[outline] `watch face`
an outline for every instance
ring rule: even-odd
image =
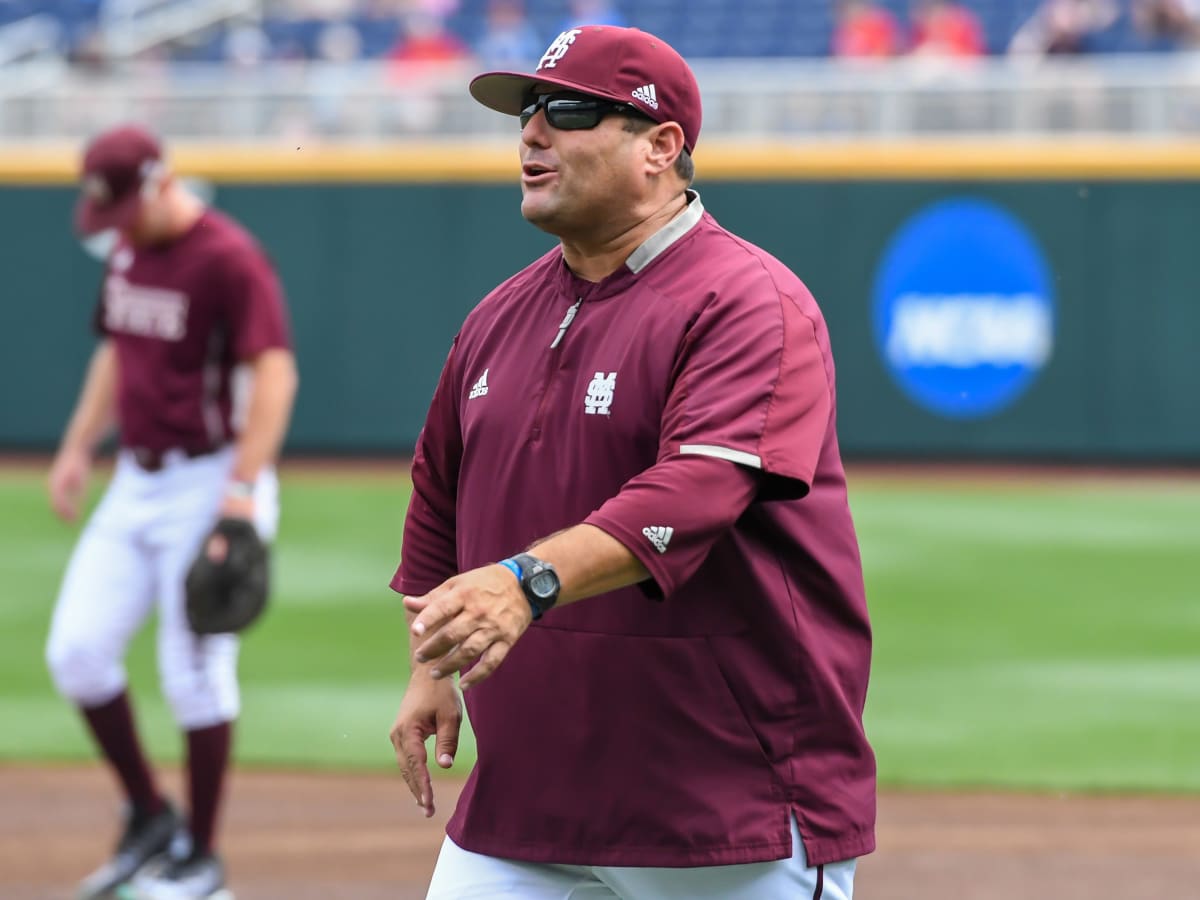
[[[541,571],[532,575],[529,580],[529,584],[530,588],[535,595],[541,598],[549,598],[554,596],[558,589],[559,585],[557,575],[551,571]]]

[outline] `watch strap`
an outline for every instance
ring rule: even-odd
[[[516,562],[513,558],[506,558],[508,559],[500,560],[498,564],[503,566],[513,573],[519,584],[523,584],[523,570],[520,564]]]

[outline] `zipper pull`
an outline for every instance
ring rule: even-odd
[[[561,342],[567,330],[574,319],[583,301],[582,295],[567,311],[560,325],[556,336],[550,345],[550,349],[557,348]]]

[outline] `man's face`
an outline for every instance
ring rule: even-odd
[[[160,240],[168,228],[167,210],[164,198],[168,177],[162,174],[157,174],[141,186],[141,202],[137,216],[125,232],[126,239],[138,246],[154,244]]]
[[[617,233],[624,228],[630,212],[637,203],[644,182],[637,177],[640,172],[638,146],[641,135],[626,130],[627,117],[620,113],[605,114],[593,128],[568,129],[552,126],[544,108],[539,108],[523,127],[520,151],[522,166],[522,214],[531,223],[548,232],[564,238],[603,239],[607,231]],[[557,90],[540,91],[535,88],[534,97],[587,99],[583,95]]]

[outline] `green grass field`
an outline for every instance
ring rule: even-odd
[[[1200,583],[1200,481],[979,481],[852,476],[852,501],[860,534],[877,640],[867,720],[884,784],[921,786],[988,786],[1069,789],[1200,790]],[[393,764],[387,734],[403,689],[407,655],[401,605],[386,585],[397,560],[408,481],[399,466],[394,477],[340,470],[321,474],[284,469],[283,519],[276,557],[276,591],[269,616],[245,638],[242,659],[244,711],[237,735],[242,765],[387,769]],[[0,471],[0,567],[6,575],[0,599],[0,680],[5,726],[0,732],[0,760],[68,760],[91,758],[91,747],[72,710],[54,694],[42,660],[43,644],[60,572],[77,532],[51,518],[39,470]],[[129,662],[140,717],[156,757],[178,760],[179,742],[157,688],[149,628],[136,640]],[[456,771],[463,770],[473,754],[468,735]]]

